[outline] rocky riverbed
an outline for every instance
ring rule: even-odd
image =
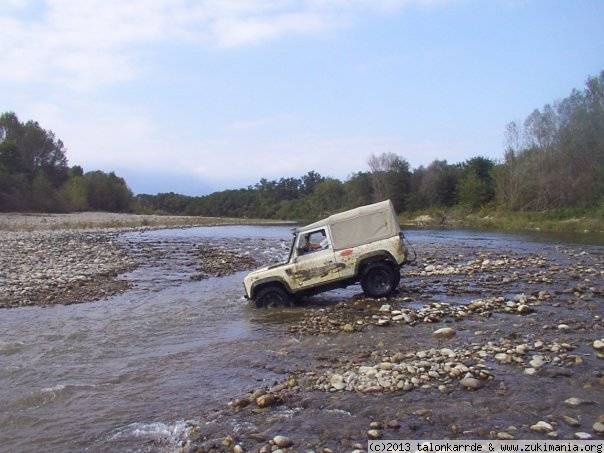
[[[35,305],[66,304],[98,299],[122,291],[128,287],[128,282],[117,279],[117,275],[132,268],[136,262],[116,242],[113,234],[92,232],[50,231],[38,231],[36,232],[4,232],[0,237],[0,307],[9,307]]]
[[[193,280],[230,275],[235,272],[255,267],[258,262],[263,263],[270,257],[264,252],[255,259],[251,254],[254,250],[248,243],[240,247],[235,243],[205,241],[201,244],[195,241],[131,241],[120,239],[125,230],[106,229],[102,230],[49,230],[26,232],[4,232],[0,238],[0,308],[24,306],[82,303],[102,299],[121,292],[142,282],[123,274],[138,269],[155,268],[154,282],[171,273],[177,275],[172,284],[189,278]]]
[[[283,334],[264,367],[269,371],[283,373],[283,380],[233,398],[220,410],[200,417],[204,422],[191,422],[180,442],[182,451],[363,451],[368,439],[458,438],[523,439],[595,439],[604,437],[604,347],[603,254],[573,246],[548,246],[541,249],[506,250],[423,244],[417,265],[404,268],[400,292],[393,297],[375,300],[356,295],[335,303],[317,298],[306,301],[304,309],[284,311]]]
[[[379,300],[364,298],[358,286],[313,297],[292,309],[258,310],[242,298],[241,270],[282,260],[288,252],[290,234],[287,228],[255,227],[204,228],[162,230],[96,230],[7,233],[2,235],[2,294],[10,307],[25,300],[34,305],[68,304],[100,298],[99,302],[39,309],[35,307],[1,310],[0,371],[0,422],[4,428],[0,449],[15,451],[41,449],[98,451],[363,451],[369,438],[547,439],[602,438],[604,398],[603,247],[537,242],[511,235],[462,231],[413,231],[408,233],[418,252],[418,262],[404,267],[399,293]],[[128,285],[128,290],[107,298],[102,295],[122,290],[112,285]]]

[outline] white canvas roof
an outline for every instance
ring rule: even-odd
[[[297,229],[301,233],[326,226],[330,226],[334,250],[349,248],[398,235],[400,231],[400,226],[390,199],[385,201],[360,207],[347,211],[335,214],[325,219]]]

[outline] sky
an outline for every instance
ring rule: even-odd
[[[503,133],[506,122],[523,119],[534,109],[565,96],[604,68],[604,1],[565,0],[125,0],[0,0],[0,111],[15,111],[21,120],[35,119],[65,142],[69,164],[119,173],[136,193],[176,192],[195,195],[253,184],[261,178],[297,177],[311,170],[340,179],[367,168],[367,158],[371,153],[393,152],[406,158],[413,168],[438,158],[457,163],[477,154],[500,159],[503,151]]]

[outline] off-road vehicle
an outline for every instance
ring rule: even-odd
[[[255,302],[257,307],[290,306],[301,295],[310,295],[360,282],[364,293],[371,297],[381,297],[392,293],[400,282],[400,267],[407,259],[407,249],[392,203],[388,200],[336,214],[295,230],[289,257],[285,263],[268,266],[249,273],[244,279],[245,297]]]

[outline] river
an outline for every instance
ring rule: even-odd
[[[279,369],[267,369],[264,365],[275,344],[287,340],[281,326],[304,308],[285,311],[252,309],[242,297],[242,272],[224,277],[191,282],[188,268],[179,263],[178,253],[168,253],[156,262],[150,262],[121,277],[133,283],[133,289],[102,301],[64,306],[8,309],[0,311],[0,451],[154,450],[159,446],[168,450],[176,448],[188,420],[196,420],[224,405],[230,398],[262,384],[280,379]],[[131,250],[160,243],[160,248],[185,247],[202,242],[232,245],[263,256],[264,261],[274,261],[286,256],[290,232],[286,227],[224,226],[125,233],[119,239]],[[546,235],[531,237],[500,233],[464,230],[412,230],[406,234],[420,254],[423,245],[445,243],[490,249],[531,251],[560,248],[560,238]],[[358,286],[319,296],[322,304],[359,293]],[[602,245],[569,245],[577,249],[603,254]],[[592,237],[577,242],[602,242]]]

